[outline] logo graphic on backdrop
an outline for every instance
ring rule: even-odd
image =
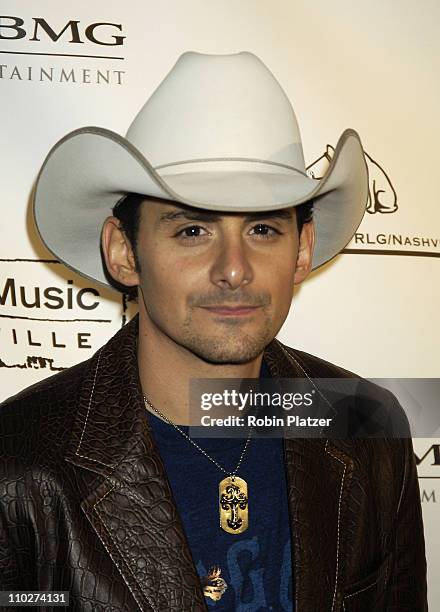
[[[375,232],[369,231],[363,232],[360,227],[355,234],[349,246],[342,251],[343,253],[358,254],[412,255],[419,256],[440,257],[440,236],[424,236],[404,234],[399,231],[395,233],[379,231]],[[372,216],[376,215],[378,225],[384,216],[395,213],[399,210],[398,197],[396,191],[388,174],[382,166],[370,155],[365,151],[369,176],[369,193],[366,211]],[[311,163],[307,168],[307,172],[312,178],[321,179],[324,175],[334,155],[334,146],[327,144],[324,153]]]
[[[418,469],[418,475],[420,480],[421,496],[422,502],[431,503],[437,503],[439,494],[437,488],[440,481],[440,443],[430,441],[426,441],[423,445],[416,440],[416,461]]]
[[[102,20],[89,23],[77,20],[48,19],[44,17],[35,17],[25,18],[21,16],[3,15],[0,19],[0,54],[9,54],[15,56],[51,56],[51,60],[44,63],[34,57],[26,62],[17,60],[0,64],[0,79],[15,81],[32,81],[42,83],[55,83],[68,85],[85,84],[108,85],[123,85],[125,71],[101,63],[84,64],[84,59],[124,61],[121,51],[126,38],[122,24]]]
[[[0,260],[0,368],[34,369],[42,369],[55,372],[61,370],[89,357],[109,337],[114,333],[121,320],[121,309],[119,303],[114,304],[115,308],[109,307],[108,301],[102,298],[108,297],[106,290],[90,286],[87,280],[67,271],[68,276],[64,277],[55,273],[55,268],[64,268],[55,260]],[[127,304],[124,298],[123,304],[122,325],[126,320]]]
[[[371,214],[380,213],[384,214],[393,213],[398,209],[396,192],[386,172],[369,154],[364,151],[367,162],[369,178],[369,193],[367,207],[367,212]],[[327,145],[325,153],[312,163],[307,169],[310,176],[316,179],[320,179],[324,176],[325,172],[333,157],[335,148],[331,145]]]

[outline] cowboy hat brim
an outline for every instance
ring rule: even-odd
[[[37,178],[34,199],[34,215],[37,227],[45,246],[65,265],[88,278],[108,286],[100,251],[100,240],[103,221],[111,214],[113,206],[126,194],[131,192],[169,200],[202,209],[229,212],[259,212],[292,207],[313,199],[316,240],[312,265],[313,269],[330,260],[346,246],[361,222],[366,206],[368,194],[368,172],[359,135],[349,128],[341,135],[326,174],[319,181],[282,164],[262,161],[233,158],[217,160],[190,160],[154,168],[140,151],[127,139],[110,130],[94,127],[85,127],[70,133],[58,142],[48,154]]]

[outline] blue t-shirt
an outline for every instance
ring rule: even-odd
[[[258,612],[270,610],[278,612],[293,612],[292,562],[287,495],[282,438],[252,438],[237,474],[248,483],[248,497],[249,527],[241,534],[228,534],[219,525],[218,484],[226,475],[173,427],[151,413],[147,413],[157,445],[165,466],[174,497],[185,531],[195,566],[202,580],[213,567],[221,569],[220,578],[226,581],[227,587],[220,600],[215,601],[206,596],[207,609],[215,611]],[[246,438],[191,438],[229,472],[234,470],[244,447]],[[259,376],[270,377],[269,372],[264,362]],[[181,426],[187,434],[189,427]]]

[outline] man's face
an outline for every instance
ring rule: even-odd
[[[250,214],[234,213],[216,213],[163,202],[150,201],[142,203],[137,249],[139,265],[138,279],[140,308],[144,311],[147,328],[151,326],[180,346],[208,362],[219,364],[235,364],[248,362],[256,358],[279,331],[288,313],[292,299],[294,283],[302,281],[295,274],[299,243],[295,212],[293,208],[267,213]]]

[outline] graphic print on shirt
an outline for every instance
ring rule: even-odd
[[[214,598],[205,593],[208,610],[228,610],[232,609],[236,612],[261,612],[269,610],[284,612],[289,612],[293,609],[292,602],[292,596],[291,551],[290,542],[286,542],[283,551],[279,575],[273,576],[268,576],[258,537],[254,536],[231,544],[226,554],[227,562],[226,567],[222,568],[218,566],[222,577],[227,584],[228,593],[226,599],[220,602],[221,596]],[[200,559],[196,566],[198,574],[202,577],[207,575],[207,570]],[[279,593],[279,599],[275,596],[271,603],[267,604],[266,588],[273,594]]]

